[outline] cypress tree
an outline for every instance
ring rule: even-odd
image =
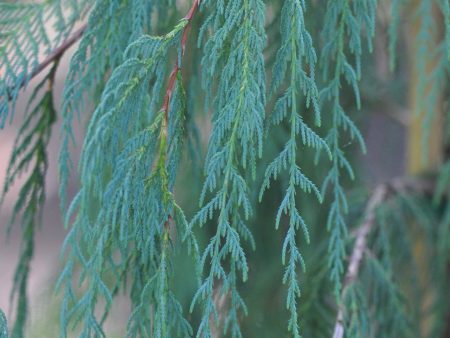
[[[21,231],[21,247],[10,297],[15,311],[9,330],[11,337],[26,337],[30,312],[27,290],[37,230],[42,222],[49,143],[56,119],[61,119],[59,160],[60,202],[67,234],[62,249],[62,265],[55,288],[60,298],[60,336],[105,337],[108,317],[119,295],[125,295],[131,306],[122,335],[129,337],[381,337],[446,337],[450,315],[450,204],[449,200],[450,160],[427,172],[388,180],[368,189],[362,189],[361,154],[368,153],[361,127],[369,105],[383,96],[364,82],[375,73],[374,40],[380,27],[386,31],[390,70],[393,78],[387,87],[404,86],[395,76],[406,72],[402,64],[406,57],[414,59],[416,109],[409,114],[422,114],[420,156],[427,162],[427,146],[436,126],[430,122],[448,108],[450,57],[450,8],[448,0],[321,0],[317,1],[295,0],[51,0],[43,2],[9,1],[0,2],[0,127],[5,129],[14,118],[21,122],[9,162],[0,204],[20,176],[25,176],[6,231],[19,222]],[[60,107],[55,107],[55,73],[68,49],[74,50],[66,76]],[[86,121],[78,167],[73,164],[74,120]],[[399,34],[411,2],[418,20],[416,34]],[[33,86],[26,112],[15,112],[23,88]],[[79,188],[74,197],[67,198],[70,175],[78,178]],[[5,314],[0,310],[0,337],[9,337]],[[415,43],[415,55],[402,53],[399,43]],[[422,244],[426,272],[417,261],[417,242]],[[275,309],[283,311],[271,317],[263,317]],[[439,126],[447,137],[449,123]]]

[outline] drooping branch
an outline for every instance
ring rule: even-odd
[[[390,182],[378,185],[374,190],[366,205],[364,220],[357,230],[355,242],[346,273],[340,299],[342,300],[347,289],[355,282],[358,277],[360,267],[362,263],[364,254],[367,249],[367,243],[368,237],[374,226],[376,219],[376,211],[379,206],[393,195],[407,192],[422,193],[433,193],[435,184],[434,180],[426,179],[402,178],[394,179]],[[344,338],[344,316],[345,308],[342,302],[339,306],[334,329],[333,338]]]
[[[74,44],[78,41],[86,30],[87,24],[83,25],[70,36],[70,37],[63,41],[61,45],[56,48],[40,63],[35,67],[31,73],[28,78],[24,78],[18,87],[20,88],[24,87],[28,82],[44,70],[46,67],[60,59],[65,52]],[[11,100],[12,98],[10,94],[12,90],[8,90],[8,99]]]
[[[170,102],[177,78],[178,74],[181,70],[182,57],[184,56],[186,44],[188,36],[190,30],[191,22],[198,8],[200,0],[194,0],[194,1],[188,13],[184,18],[188,22],[184,28],[182,33],[181,44],[181,52],[179,56],[176,60],[168,81],[168,83],[164,97],[163,104],[161,109],[164,113],[164,117],[163,132],[167,138],[168,132],[169,108]],[[171,217],[170,214],[165,223],[165,229],[169,229],[170,225]]]
[[[200,0],[194,0],[194,1],[188,13],[184,18],[187,22],[187,23],[183,30],[181,41],[181,54],[179,58],[175,62],[174,66],[170,75],[168,84],[164,98],[163,103],[161,110],[165,111],[166,117],[167,122],[167,114],[169,106],[170,100],[174,87],[178,73],[181,69],[182,56],[184,56],[186,44],[191,25],[192,18],[193,18],[198,8]]]

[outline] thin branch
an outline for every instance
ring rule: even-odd
[[[84,24],[84,25],[74,32],[70,37],[63,41],[61,45],[56,48],[40,63],[35,67],[28,78],[24,78],[20,84],[19,89],[23,87],[32,79],[40,73],[49,65],[60,59],[65,52],[75,43],[79,40],[85,31],[88,24]],[[8,100],[12,100],[11,91],[13,90],[8,90]]]
[[[397,178],[387,183],[381,184],[375,187],[366,207],[364,220],[357,230],[355,243],[345,277],[343,287],[341,293],[341,301],[343,298],[344,294],[349,287],[356,281],[363,258],[364,254],[367,250],[367,243],[368,237],[375,223],[376,217],[376,211],[378,207],[392,195],[399,194],[409,191],[420,193],[433,193],[435,184],[434,180],[426,179]],[[344,317],[345,307],[340,303],[338,310],[334,329],[333,338],[344,338]]]
[[[367,244],[367,237],[374,225],[376,208],[385,200],[388,190],[386,184],[379,185],[381,186],[376,187],[367,205],[365,213],[365,220],[358,229],[354,248],[352,252],[348,269],[345,276],[345,280],[342,291],[341,296],[349,286],[356,280],[362,260]],[[334,331],[333,338],[342,338],[344,335],[344,307],[341,303],[338,310]]]
[[[184,56],[186,44],[188,36],[190,30],[191,22],[194,16],[198,9],[200,0],[194,0],[191,7],[188,12],[184,18],[187,22],[187,23],[183,30],[181,41],[181,53],[175,62],[174,66],[170,75],[169,78],[161,109],[164,113],[164,118],[163,131],[166,137],[168,136],[168,132],[169,118],[169,108],[170,102],[177,78],[179,72],[181,72],[181,65],[183,56]],[[167,231],[171,230],[170,229],[170,224],[173,220],[170,214],[165,222],[164,226]]]
[[[181,41],[181,53],[180,58],[176,60],[174,66],[170,75],[168,84],[165,95],[163,100],[163,104],[161,110],[165,112],[166,122],[168,118],[168,110],[171,97],[176,81],[177,76],[179,71],[181,71],[181,67],[182,57],[184,56],[186,44],[191,25],[192,19],[197,11],[199,4],[199,0],[194,0],[194,1],[188,13],[184,18],[188,22],[184,28]]]

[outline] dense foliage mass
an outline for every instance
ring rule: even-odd
[[[48,166],[47,148],[55,121],[61,120],[59,168],[61,208],[68,233],[63,246],[63,264],[56,286],[60,300],[60,336],[101,337],[116,334],[108,332],[108,317],[118,296],[125,295],[131,307],[120,336],[133,337],[406,337],[444,337],[449,331],[450,204],[448,200],[450,162],[435,166],[427,175],[395,179],[375,187],[372,194],[356,188],[360,169],[353,163],[367,149],[360,128],[369,107],[390,91],[399,97],[398,104],[410,104],[411,117],[421,118],[420,154],[426,163],[436,117],[447,118],[450,62],[450,6],[448,0],[264,0],[52,0],[46,1],[0,1],[0,127],[5,127],[13,118],[22,120],[9,164],[1,202],[19,176],[25,176],[7,230],[19,222],[23,236],[11,297],[15,314],[11,317],[10,336],[25,337],[29,312],[27,288],[37,230],[45,202],[45,178]],[[54,106],[54,82],[60,59],[73,44],[74,50],[67,73],[60,108]],[[388,55],[392,78],[384,82],[376,77],[380,67],[372,53],[377,30],[387,37],[378,49]],[[86,124],[78,167],[73,164],[74,124],[77,118]],[[33,94],[23,115],[14,114],[23,88],[33,84]],[[0,338],[9,337],[5,315],[0,310]],[[71,175],[79,181],[78,193],[67,198]],[[407,91],[412,98],[408,103],[398,94]],[[440,124],[446,136],[448,125]]]

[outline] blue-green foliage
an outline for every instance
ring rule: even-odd
[[[415,19],[420,20],[419,25],[419,29],[414,42],[414,51],[416,54],[417,85],[413,94],[415,99],[414,114],[423,114],[422,135],[422,161],[427,160],[428,153],[426,151],[430,138],[431,125],[438,112],[442,113],[441,101],[442,89],[448,86],[448,81],[450,74],[450,62],[449,57],[445,57],[448,52],[448,40],[449,32],[447,32],[447,40],[440,38],[441,23],[436,20],[436,13],[433,1],[421,0],[416,9]],[[442,7],[443,14],[447,16],[444,23],[448,24],[449,18],[449,6],[448,1],[437,1]]]
[[[411,44],[410,50],[415,54],[414,60],[418,63],[414,67],[416,74],[412,75],[417,82],[413,88],[414,108],[414,114],[421,115],[423,119],[422,128],[422,160],[426,161],[428,156],[427,145],[430,140],[430,132],[432,123],[436,116],[436,112],[442,112],[440,104],[444,87],[445,92],[450,74],[450,6],[448,0],[439,0],[433,1],[419,0],[413,9],[411,27],[418,30]],[[406,11],[410,10],[405,0],[393,0],[391,4],[392,18],[389,28],[389,42],[390,64],[391,71],[395,68],[396,46],[398,35],[398,29],[401,11]],[[444,19],[445,30],[443,39],[441,37],[441,23],[438,19],[442,15]],[[442,13],[435,10],[438,5]]]
[[[327,84],[320,94],[322,104],[329,102],[325,107],[332,112],[325,117],[330,121],[331,127],[326,139],[332,154],[332,166],[324,181],[322,189],[323,194],[330,188],[332,197],[327,224],[327,229],[331,232],[329,244],[329,258],[330,276],[335,285],[335,291],[337,296],[341,287],[341,278],[344,268],[345,246],[348,235],[348,229],[345,217],[348,211],[348,204],[342,181],[342,173],[347,173],[352,179],[354,175],[353,170],[345,154],[343,147],[342,132],[348,132],[352,140],[355,138],[364,152],[365,147],[362,135],[341,104],[341,91],[344,84],[343,79],[352,87],[358,107],[360,107],[360,95],[358,87],[358,81],[361,75],[362,35],[364,30],[371,51],[371,38],[373,37],[375,28],[376,0],[351,1],[347,0],[329,1],[327,3],[327,8],[324,20],[323,36],[326,42],[322,50],[321,58],[324,69],[324,77]]]
[[[381,335],[385,334],[394,337],[407,337],[412,336],[412,326],[410,320],[406,315],[407,303],[404,294],[400,293],[400,288],[398,284],[394,279],[393,271],[389,265],[385,265],[386,262],[381,262],[374,258],[367,257],[365,262],[366,266],[367,280],[367,284],[371,286],[371,290],[368,297],[368,303],[377,305],[373,318],[379,323],[379,327],[374,327],[371,329]],[[362,309],[369,315],[370,311],[367,307]],[[361,335],[358,337],[365,337],[368,335]]]
[[[443,48],[446,50],[447,58],[447,60],[450,61],[450,4],[447,0],[442,0],[438,2],[441,8],[444,19],[445,30],[444,37],[445,41],[444,43],[446,47]]]
[[[212,316],[219,331],[229,332],[232,337],[242,337],[238,320],[240,310],[246,313],[246,306],[237,289],[238,269],[242,274],[242,281],[248,280],[248,269],[246,257],[241,241],[246,240],[253,244],[252,235],[246,223],[252,211],[247,182],[242,171],[247,169],[254,178],[256,157],[261,156],[265,97],[265,80],[264,63],[262,51],[265,43],[264,22],[264,3],[259,0],[233,0],[229,1],[203,1],[204,8],[211,11],[203,28],[206,31],[210,25],[213,31],[206,44],[202,62],[204,87],[213,101],[214,112],[213,129],[209,143],[205,167],[206,178],[201,196],[202,208],[191,221],[192,225],[203,225],[217,213],[217,229],[204,251],[201,260],[201,269],[206,275],[193,300],[192,307],[197,303],[202,303],[202,318],[196,337],[212,337],[210,322]],[[218,304],[214,301],[215,296],[227,299],[228,308],[220,309],[221,315],[218,314]],[[217,78],[217,70],[221,69],[221,77]]]
[[[8,327],[6,317],[2,310],[0,310],[0,338],[8,338]]]
[[[438,293],[446,296],[442,297],[437,297],[435,300],[435,307],[437,315],[434,326],[433,335],[437,336],[442,335],[446,328],[446,322],[445,316],[448,312],[448,303],[447,299],[450,294],[450,286],[448,282],[448,262],[450,262],[450,241],[448,240],[450,237],[450,206],[447,201],[445,209],[444,216],[439,225],[435,242],[436,252],[434,256],[435,258],[436,256],[435,275],[434,279],[436,283],[436,289]]]
[[[183,213],[174,200],[172,191],[182,146],[185,109],[185,95],[179,78],[167,109],[155,112],[156,105],[161,103],[161,88],[166,76],[166,60],[169,48],[180,41],[182,32],[188,21],[182,20],[171,32],[161,37],[144,35],[129,45],[124,55],[124,62],[115,69],[107,83],[99,103],[90,121],[80,161],[81,189],[71,204],[67,217],[68,224],[75,212],[75,218],[65,244],[69,259],[58,283],[65,288],[62,312],[62,336],[66,336],[69,321],[82,322],[82,337],[104,336],[102,323],[111,306],[113,296],[130,275],[133,281],[130,292],[133,308],[127,330],[128,337],[169,337],[178,332],[183,336],[190,336],[192,329],[182,315],[182,309],[169,287],[172,271],[170,258],[173,253],[175,237],[183,237],[196,252],[196,244],[189,230]],[[72,284],[76,263],[81,266],[80,285],[84,280],[81,297],[77,297]],[[98,319],[95,314],[96,302],[100,297],[104,299],[103,319]],[[115,285],[106,285],[107,276],[114,276]]]
[[[47,148],[51,133],[52,126],[56,119],[56,112],[53,105],[52,87],[56,64],[49,73],[35,89],[32,95],[23,121],[17,135],[7,171],[5,182],[0,198],[0,205],[3,203],[5,196],[19,177],[29,172],[28,176],[22,186],[7,227],[8,234],[14,222],[19,218],[22,232],[22,240],[19,261],[14,276],[14,286],[11,292],[11,304],[16,304],[16,320],[12,329],[12,337],[23,337],[28,315],[27,284],[34,247],[34,234],[41,222],[43,206],[45,201],[45,178],[48,166]],[[36,105],[35,102],[38,98],[43,88],[45,88],[45,92]]]
[[[393,208],[391,204],[395,205],[400,198],[394,198],[394,200],[381,206],[377,209],[376,216],[377,221],[375,234],[373,240],[371,250],[377,257],[366,257],[360,283],[366,286],[364,293],[366,298],[365,303],[376,305],[376,309],[372,315],[375,320],[379,323],[378,328],[371,324],[372,320],[370,320],[371,329],[375,335],[380,335],[384,334],[395,337],[405,337],[412,336],[412,326],[406,310],[408,305],[404,294],[400,291],[399,282],[394,273],[394,269],[403,264],[399,254],[402,250],[402,245],[397,245],[393,240],[393,236],[397,236],[396,232],[392,230],[392,224],[397,223],[407,224],[407,208]],[[370,310],[366,307],[364,310],[369,317]],[[407,260],[412,260],[406,254]],[[358,337],[364,337],[368,335],[361,335]],[[397,220],[393,219],[397,216]]]
[[[89,17],[86,30],[72,59],[64,88],[62,108],[63,121],[59,167],[60,177],[60,193],[62,209],[65,210],[66,204],[66,191],[71,170],[73,166],[70,154],[70,145],[75,143],[75,138],[73,132],[73,121],[75,117],[79,119],[82,112],[88,109],[88,105],[92,98],[86,102],[89,93],[95,92],[97,87],[102,87],[105,80],[111,70],[113,70],[123,62],[123,52],[131,42],[149,30],[151,13],[154,1],[141,0],[133,1],[119,1],[97,0]]]
[[[42,54],[49,55],[55,47],[59,46],[64,39],[69,35],[77,21],[83,18],[89,7],[89,0],[51,0],[43,2],[0,2],[0,65],[2,75],[0,79],[0,128],[3,128],[7,120],[8,116],[13,117],[14,107],[21,88],[27,84],[33,71],[39,63]],[[48,23],[53,23],[50,29]]]
[[[368,306],[362,285],[359,283],[354,283],[348,287],[343,297],[343,303],[348,311],[346,320],[345,331],[345,337],[354,338],[358,338],[369,337],[371,332],[370,329],[370,319],[368,313]]]
[[[448,188],[450,185],[450,160],[443,165],[443,166],[437,181],[436,188],[434,196],[434,200],[436,204],[437,204],[443,200],[448,192]]]
[[[440,284],[444,265],[448,264],[449,254],[448,247],[448,235],[449,227],[444,216],[441,222],[437,222],[435,211],[431,208],[430,201],[424,198],[424,194],[402,191],[395,191],[395,185],[393,185],[394,196],[384,202],[376,209],[374,229],[365,252],[358,278],[347,282],[346,287],[343,291],[342,303],[346,311],[344,317],[345,336],[360,338],[371,336],[404,337],[419,337],[423,315],[420,305],[427,296],[419,280],[424,280],[442,295],[447,295],[449,291],[448,285]],[[446,310],[441,296],[431,300],[429,325],[431,337],[444,336]],[[426,257],[435,257],[435,262],[424,270],[419,269],[420,261]],[[421,257],[418,257],[414,244],[418,237],[426,249],[420,252]],[[447,240],[441,240],[442,236],[447,236]],[[407,282],[408,287],[404,287]]]
[[[389,67],[392,72],[395,68],[396,58],[396,53],[398,36],[399,24],[400,26],[401,11],[405,4],[406,0],[391,0],[391,14],[392,18],[388,29],[389,39]]]
[[[305,268],[303,259],[298,248],[296,237],[297,231],[301,228],[308,243],[309,239],[308,229],[297,206],[296,197],[299,188],[307,193],[314,192],[321,202],[321,195],[315,184],[303,173],[297,162],[298,148],[298,142],[317,150],[326,149],[329,154],[329,148],[325,141],[319,136],[305,123],[299,110],[300,99],[305,98],[307,108],[311,105],[314,112],[316,125],[320,125],[320,116],[318,104],[318,92],[315,81],[315,67],[317,59],[311,36],[306,28],[304,19],[306,3],[302,1],[291,0],[284,3],[281,14],[281,32],[282,42],[276,58],[273,72],[272,91],[278,89],[286,76],[290,81],[282,96],[277,100],[271,118],[272,124],[278,125],[284,120],[289,121],[290,131],[290,136],[284,148],[266,170],[265,176],[260,195],[260,199],[265,189],[269,188],[271,180],[280,176],[283,170],[287,170],[289,174],[289,183],[276,217],[276,229],[280,226],[282,214],[287,214],[289,219],[289,225],[283,245],[282,256],[282,263],[287,266],[282,281],[288,285],[287,308],[290,312],[290,316],[288,328],[296,338],[300,336],[297,311],[297,299],[300,295],[300,289],[297,274],[297,268],[301,265]]]
[[[352,221],[344,186],[345,176],[354,177],[347,146],[356,141],[364,151],[364,141],[351,116],[351,105],[346,98],[351,94],[359,109],[361,102],[359,88],[364,40],[370,45],[375,30],[376,0],[284,0],[213,0],[193,1],[157,0],[51,0],[38,2],[4,2],[0,4],[0,128],[12,113],[21,87],[27,84],[44,56],[48,56],[70,36],[77,22],[90,12],[83,35],[72,58],[62,97],[62,130],[59,168],[61,204],[69,231],[64,246],[65,264],[57,286],[62,292],[61,337],[67,337],[74,328],[81,337],[105,337],[104,325],[118,292],[126,293],[132,308],[125,330],[126,337],[240,337],[249,335],[239,323],[248,311],[238,286],[249,278],[259,282],[260,275],[250,275],[245,246],[256,247],[250,226],[256,199],[251,180],[263,175],[260,200],[271,185],[270,196],[276,202],[275,228],[286,229],[280,241],[287,297],[281,306],[289,311],[288,328],[292,336],[329,337],[337,309],[343,310],[343,329],[346,337],[410,337],[420,329],[421,288],[408,225],[415,222],[427,248],[425,255],[433,260],[429,283],[440,296],[432,301],[432,335],[443,336],[448,308],[448,263],[450,259],[450,205],[446,200],[450,178],[450,163],[441,168],[433,207],[407,194],[378,208],[358,275],[348,279],[343,290],[341,279],[345,264],[346,246],[352,246],[347,225]],[[20,175],[28,172],[9,224],[20,218],[23,234],[21,254],[15,274],[11,300],[17,299],[17,313],[11,336],[23,337],[27,314],[26,287],[34,245],[34,234],[45,200],[44,179],[47,168],[46,149],[56,115],[52,102],[52,84],[59,57],[32,97],[15,143],[2,198]],[[418,77],[418,110],[425,113],[424,142],[449,74],[450,22],[448,0],[418,0],[416,19],[420,17],[415,44]],[[173,193],[185,140],[199,116],[195,108],[203,106],[212,117],[212,127],[204,167],[205,179],[200,197],[200,208],[189,224]],[[200,321],[195,334],[175,293],[175,256],[181,248],[193,253],[199,284],[191,304],[193,322]],[[79,164],[80,189],[66,210],[66,192],[72,167],[71,148],[75,143],[74,118],[87,117],[88,124]],[[300,205],[300,194],[312,194],[320,201],[331,190],[327,226],[308,228],[304,219],[311,204]],[[390,65],[393,70],[400,15],[407,6],[408,0],[391,0],[389,36]],[[306,172],[320,153],[326,153],[332,162],[320,191]],[[269,148],[277,150],[267,167],[256,163],[263,152],[263,133],[266,126]],[[203,225],[211,225],[211,237],[201,255],[194,235]],[[440,41],[434,7],[443,13],[447,37]],[[266,100],[266,72],[273,63],[270,93],[274,100]],[[0,310],[0,338],[7,337],[6,318]],[[177,23],[177,7],[183,7],[192,6],[186,17]],[[300,292],[299,269],[304,268],[303,302],[298,303]],[[299,250],[299,233],[315,244]],[[329,129],[325,140],[315,131],[322,123]],[[192,35],[198,34],[198,51],[190,45],[189,28]],[[264,264],[264,272],[276,281],[276,273]],[[318,65],[323,69],[323,81],[315,79]],[[45,85],[50,86],[35,105]],[[199,4],[203,10],[192,20]],[[337,298],[330,299],[330,284]],[[307,272],[303,257],[310,259]],[[265,112],[271,113],[265,127]],[[319,163],[326,169],[330,162]]]
[[[433,242],[433,246],[437,252],[433,255],[434,259],[435,274],[433,280],[436,280],[436,289],[439,294],[450,295],[450,286],[448,282],[448,263],[450,260],[450,242],[448,239],[450,236],[450,204],[447,197],[449,193],[450,171],[450,161],[447,161],[442,167],[439,174],[434,196],[434,205],[444,205],[444,209],[442,219],[440,220],[436,237]],[[437,297],[434,306],[437,314],[435,322],[434,330],[432,331],[435,336],[443,335],[445,331],[445,326],[446,320],[444,318],[447,311],[448,302],[446,299],[449,297]]]

